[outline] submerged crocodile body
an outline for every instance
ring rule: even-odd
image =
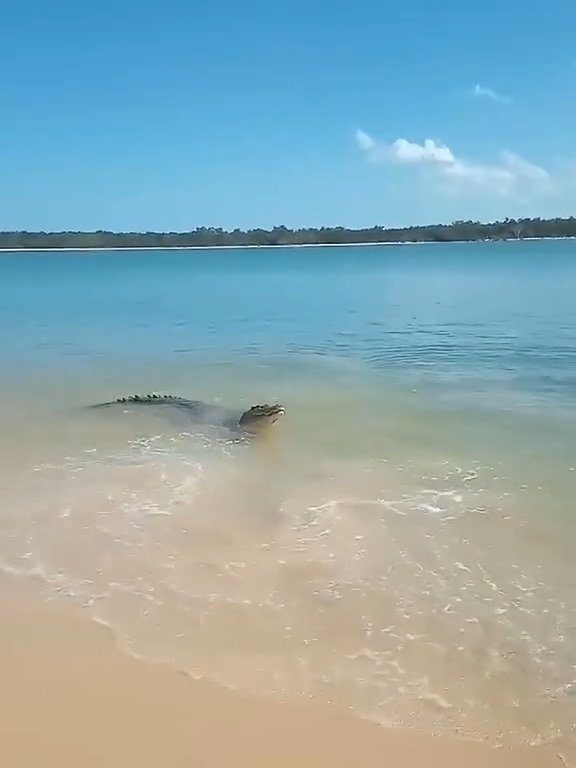
[[[234,432],[256,434],[275,423],[284,413],[284,407],[280,405],[256,405],[243,412],[231,410],[215,405],[170,395],[162,395],[154,393],[147,395],[135,395],[100,404],[94,407],[133,406],[145,406],[177,410],[186,416],[187,420],[192,423],[221,427]]]

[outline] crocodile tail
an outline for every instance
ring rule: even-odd
[[[163,395],[156,393],[150,393],[152,394],[140,395],[137,394],[126,397],[119,398],[114,402],[121,403],[147,403],[165,400],[180,400],[181,398],[171,395]]]
[[[100,403],[90,406],[95,408],[108,407],[120,404],[152,404],[156,403],[169,402],[173,403],[182,402],[183,398],[171,395],[164,395],[156,393],[150,393],[152,394],[140,395],[136,394],[124,397],[121,397],[111,401]]]

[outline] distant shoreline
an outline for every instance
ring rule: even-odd
[[[306,248],[311,249],[326,248],[374,247],[397,246],[453,245],[469,243],[489,243],[539,241],[576,240],[576,236],[552,236],[550,237],[537,237],[490,239],[432,241],[428,240],[414,241],[359,242],[353,243],[319,243],[251,245],[208,245],[186,246],[120,246],[98,247],[26,247],[0,248],[0,253],[37,252],[88,252],[111,251],[157,251],[180,250],[185,251],[208,250],[246,250],[293,249]]]
[[[385,227],[347,228],[343,226],[291,228],[281,225],[266,229],[259,228],[226,230],[219,227],[197,227],[188,231],[149,231],[145,232],[100,230],[92,231],[30,231],[22,230],[0,231],[0,251],[53,251],[148,250],[196,250],[207,249],[270,248],[358,247],[436,243],[499,242],[513,240],[576,239],[576,216],[567,218],[535,219],[506,219],[502,221],[486,222],[457,220],[449,224],[431,224],[402,227]]]

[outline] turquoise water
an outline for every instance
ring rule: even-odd
[[[379,721],[507,743],[559,740],[569,752],[576,705],[576,570],[573,566],[574,496],[576,482],[576,242],[558,241],[384,247],[0,254],[0,374],[4,508],[0,518],[0,564],[11,572],[33,578],[47,599],[63,598],[113,629],[125,650],[243,690],[289,699],[305,697],[337,702]],[[231,444],[227,435],[136,410],[98,416],[83,406],[126,394],[163,391],[238,407],[275,399],[286,405],[287,417],[263,446]]]
[[[576,339],[573,293],[576,280],[573,241],[548,242],[439,245],[374,248],[338,248],[234,251],[54,253],[3,254],[0,264],[3,365],[70,366],[99,358],[148,363],[151,357],[168,361],[180,354],[199,359],[229,360],[232,356],[255,357],[265,361],[313,354],[359,361],[388,376],[437,383],[464,376],[487,388],[495,381],[527,396],[569,401],[574,392]]]

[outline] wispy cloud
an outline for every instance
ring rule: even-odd
[[[372,137],[362,130],[358,128],[355,133],[355,139],[358,146],[362,151],[369,152],[377,148],[377,143]]]
[[[471,90],[472,95],[478,98],[483,98],[498,103],[505,104],[509,104],[511,101],[510,97],[497,92],[492,88],[476,84]]]
[[[377,140],[363,130],[358,129],[356,133],[356,141],[360,150],[372,161],[426,167],[442,188],[463,191],[468,189],[485,190],[507,196],[551,192],[554,186],[551,174],[545,169],[512,152],[506,151],[500,152],[496,163],[484,164],[457,157],[448,146],[432,139],[425,139],[422,145],[400,137],[391,143],[382,142]]]

